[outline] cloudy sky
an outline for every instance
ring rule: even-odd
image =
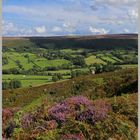
[[[137,33],[138,31],[137,23],[138,13],[138,0],[3,0],[3,36],[45,36],[68,35],[88,35],[103,34],[126,33]]]

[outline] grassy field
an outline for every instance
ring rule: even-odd
[[[29,62],[31,63],[29,63],[27,58],[24,56],[28,54],[30,59],[31,60],[35,60],[37,58],[35,54],[29,53],[23,53],[9,52],[5,52],[7,53],[3,53],[3,56],[8,58],[8,64],[4,65],[3,68],[4,69],[6,69],[18,67],[16,64],[17,59],[19,61],[20,61],[21,64],[25,70],[31,69],[33,67],[33,63]]]
[[[5,52],[7,53],[3,53],[3,57],[7,57],[8,59],[8,64],[4,65],[3,64],[3,69],[18,68],[18,66],[16,64],[17,59],[19,61],[20,61],[21,64],[25,70],[31,69],[33,66],[35,64],[42,68],[47,67],[55,67],[60,66],[64,64],[69,64],[70,62],[70,61],[62,59],[50,60],[45,59],[47,58],[41,58],[43,57],[38,58],[35,54],[29,53],[25,53],[9,52]],[[28,55],[29,57],[29,61],[28,58],[25,57],[25,55]]]
[[[3,75],[3,81],[8,81],[13,79],[17,79],[21,81],[22,87],[24,87],[37,86],[49,83],[53,83],[52,80],[52,76],[41,76],[27,75],[16,75],[10,74],[8,75]],[[70,76],[63,76],[64,79],[66,79],[70,78]]]
[[[78,50],[70,49],[61,49],[63,50],[59,50],[62,52],[72,54],[79,53],[83,52],[84,49],[76,49]]]
[[[52,60],[48,60],[44,58],[39,59],[35,60],[35,62],[34,63],[42,68],[47,67],[55,67],[60,66],[64,64],[69,64],[70,62],[70,61],[62,59]]]
[[[110,57],[108,56],[104,56],[103,55],[102,60],[112,62],[110,63],[115,63],[116,61]]]
[[[94,55],[93,55],[89,56],[89,57],[85,59],[87,65],[94,64],[94,63],[107,64],[99,58],[95,58],[97,57]]]
[[[136,64],[129,64],[125,65],[119,65],[123,68],[138,68],[138,65]]]
[[[52,51],[53,50],[45,49],[41,49],[39,55],[38,54],[38,53],[33,51],[32,53],[30,52],[16,52],[14,49],[10,48],[10,50],[3,53],[3,57],[8,59],[8,64],[3,65],[3,70],[7,70],[13,68],[19,69],[19,64],[18,66],[17,60],[22,66],[22,67],[25,71],[28,70],[34,69],[34,66],[38,66],[40,69],[38,70],[43,70],[43,68],[48,67],[56,67],[60,70],[51,71],[47,71],[46,69],[42,72],[43,71],[38,72],[38,75],[42,75],[42,73],[47,74],[61,73],[63,75],[67,75],[62,77],[65,79],[69,79],[71,76],[71,69],[63,69],[59,68],[59,66],[66,65],[74,66],[71,61],[72,60],[67,60],[62,57],[53,58],[53,60],[49,60],[44,57],[43,57],[42,53],[46,54],[50,51]],[[115,63],[118,62],[122,62],[124,61],[123,58],[131,60],[137,57],[136,52],[134,51],[130,52],[118,50],[118,51],[114,53],[121,54],[122,57],[119,58],[113,55],[111,52],[107,51],[98,51],[96,52],[90,49],[89,50],[85,49],[61,49],[58,51],[60,51],[71,56],[72,57],[79,56],[79,55],[84,57],[85,61],[85,62],[88,66],[87,67],[75,68],[72,70],[78,70],[86,72],[89,72],[89,68],[88,67],[89,65],[97,63],[98,64],[107,64],[107,62]],[[44,84],[52,82],[52,77],[50,76],[35,76],[29,75],[30,73],[26,75],[12,75],[6,74],[8,75],[3,75],[3,80],[8,80],[16,78],[16,79],[21,80],[22,86],[23,87],[35,86]],[[123,68],[134,68],[138,66],[136,65],[132,65],[130,62],[130,65],[119,65]],[[86,58],[85,54],[84,56],[83,54],[84,50],[89,57]]]

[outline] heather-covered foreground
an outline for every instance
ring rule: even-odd
[[[3,138],[7,138],[14,140],[69,140],[73,139],[78,140],[137,140],[138,119],[137,112],[138,112],[137,91],[137,69],[127,69],[114,72],[96,75],[92,75],[84,76],[73,79],[59,83],[26,89],[9,90],[3,92],[3,103],[4,107],[3,112]],[[13,98],[15,96],[18,98]]]
[[[50,106],[47,99],[44,99],[44,102],[35,110],[24,113],[21,111],[15,114],[15,117],[12,113],[12,111],[7,109],[3,110],[3,119],[6,123],[4,127],[5,127],[3,134],[4,137],[8,137],[12,136],[13,139],[28,140],[32,139],[57,140],[71,139],[82,140],[91,140],[95,139],[96,140],[101,139],[99,140],[110,139],[123,139],[121,140],[133,139],[133,140],[137,139],[137,94],[130,95],[96,100],[93,101],[83,96],[75,96],[58,103],[56,103]],[[10,117],[9,121],[5,121]]]

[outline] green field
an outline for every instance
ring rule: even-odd
[[[64,64],[68,64],[71,63],[67,60],[62,59],[52,60],[48,60],[44,58],[39,59],[35,60],[35,62],[34,63],[40,67],[42,68],[47,67],[56,67],[60,66]]]
[[[22,87],[24,87],[35,86],[49,83],[53,83],[52,80],[52,76],[42,76],[28,75],[16,75],[10,74],[8,75],[3,75],[3,81],[10,81],[8,80],[16,79],[21,81]],[[64,80],[70,78],[70,76],[63,76],[63,78]]]
[[[32,62],[28,62],[28,59],[24,56],[27,54],[29,55],[30,60],[35,60],[36,59],[36,55],[31,53],[21,53],[11,52],[6,52],[8,53],[3,53],[3,56],[8,58],[8,64],[4,65],[3,68],[4,69],[15,68],[16,67],[17,69],[18,65],[17,67],[16,62],[17,60],[20,61],[21,64],[25,70],[31,69],[33,67],[33,63]]]
[[[102,60],[112,62],[110,63],[115,63],[116,61],[110,57],[108,56],[104,56],[100,58],[102,58]]]
[[[7,75],[3,75],[3,80],[17,79],[21,81],[23,87],[35,86],[39,85],[53,82],[52,79],[52,75],[60,73],[63,77],[63,79],[69,79],[71,76],[71,71],[73,71],[78,70],[87,74],[89,74],[90,65],[95,64],[102,64],[107,65],[108,62],[111,62],[114,66],[114,64],[119,65],[123,68],[130,68],[137,67],[137,65],[132,65],[131,63],[127,65],[123,65],[123,62],[128,61],[128,62],[137,58],[136,51],[127,51],[121,50],[110,52],[112,51],[95,51],[91,49],[61,49],[57,50],[45,49],[39,48],[39,52],[33,51],[35,50],[29,51],[20,51],[15,50],[11,47],[10,50],[3,52],[3,58],[7,59],[8,63],[3,64],[3,69]],[[74,57],[81,57],[85,63],[87,65],[74,65],[73,60]],[[18,69],[18,73],[16,73],[12,72],[12,74],[8,72],[10,71],[11,72],[13,67],[14,69],[15,67],[14,71]],[[66,65],[66,68],[62,67]],[[45,75],[51,75],[49,76],[43,76]],[[40,76],[35,76],[38,75]]]
[[[3,53],[3,57],[6,57],[8,60],[8,64],[4,65],[3,64],[3,69],[18,68],[18,66],[16,64],[17,59],[19,61],[20,61],[21,64],[25,70],[29,70],[30,69],[35,65],[36,65],[42,68],[47,67],[55,67],[60,66],[64,64],[69,64],[70,62],[70,61],[62,59],[50,60],[45,59],[47,58],[40,57],[40,58],[35,55],[36,54],[30,53],[25,53],[9,52],[5,52],[7,53]],[[24,56],[27,55],[29,56],[29,59]]]
[[[138,68],[138,65],[136,64],[128,64],[124,65],[119,65],[123,68]]]
[[[92,55],[87,58],[85,58],[86,64],[88,65],[96,63],[103,64],[107,64],[99,58],[95,58],[97,57],[94,55]]]

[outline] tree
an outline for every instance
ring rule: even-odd
[[[76,76],[76,71],[71,71],[71,78],[75,78]]]
[[[10,81],[9,83],[9,87],[12,89],[15,88],[13,89],[18,88],[19,88],[23,85],[21,85],[21,81],[16,79],[14,79]]]
[[[4,65],[8,64],[8,60],[7,57],[2,57],[2,65]]]
[[[59,80],[63,79],[63,77],[61,73],[58,73],[57,76]]]
[[[2,90],[5,90],[9,88],[9,85],[7,81],[3,81],[5,82],[2,82]]]
[[[59,79],[57,75],[53,75],[52,77],[52,81],[55,82],[59,80]]]
[[[84,58],[85,57],[78,56],[76,58],[75,56],[72,60],[73,65],[75,65],[82,66],[82,67],[86,65]]]

